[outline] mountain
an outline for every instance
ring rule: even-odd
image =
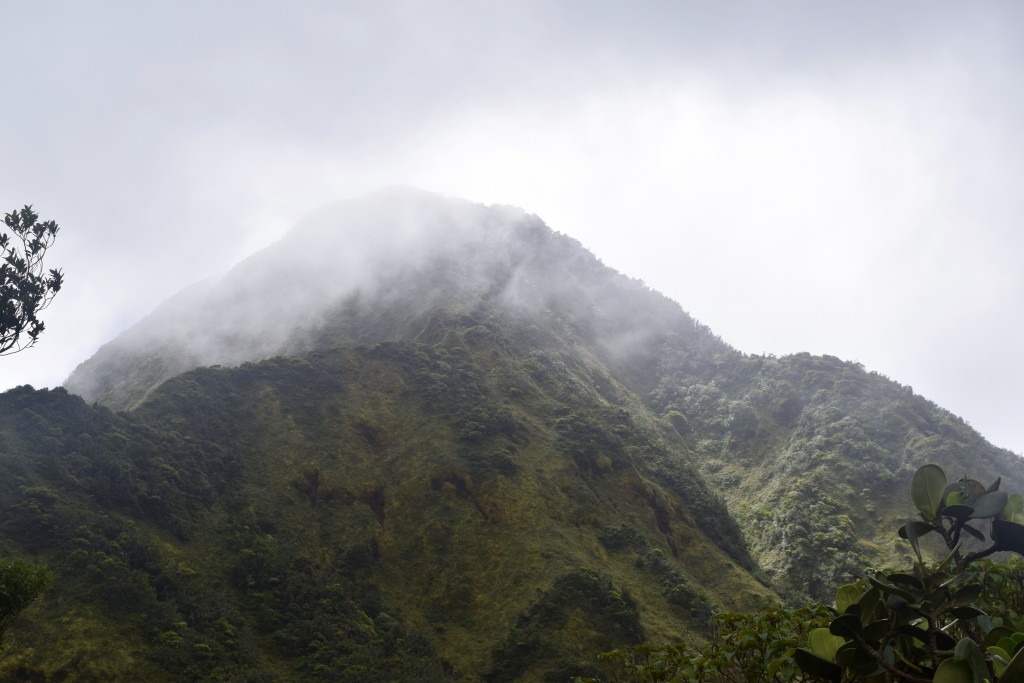
[[[40,558],[60,574],[54,593],[12,626],[24,643],[0,663],[0,672],[38,681],[74,674],[81,680],[567,680],[574,672],[595,672],[597,652],[630,643],[702,636],[713,610],[751,608],[766,599],[825,596],[852,571],[905,556],[892,531],[913,511],[898,507],[915,468],[928,461],[1024,489],[1020,459],[987,443],[963,421],[895,382],[836,358],[803,354],[779,358],[740,354],[662,295],[605,266],[579,244],[517,208],[482,206],[406,188],[394,188],[312,213],[277,243],[222,276],[181,292],[76,369],[62,390],[37,391],[24,387],[0,395],[0,554]]]

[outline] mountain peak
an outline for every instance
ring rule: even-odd
[[[403,186],[395,186],[317,209],[300,220],[280,241],[244,260],[221,277],[184,290],[78,367],[64,385],[68,390],[118,409],[133,407],[163,380],[192,368],[207,365],[232,365],[344,341],[374,342],[389,339],[420,338],[428,320],[456,305],[468,310],[485,304],[575,329],[577,334],[601,336],[608,349],[638,342],[651,322],[693,328],[693,323],[678,306],[601,264],[576,241],[553,231],[538,218],[516,207],[483,205]],[[344,312],[361,314],[358,326]]]
[[[337,655],[365,637],[368,616],[385,632],[412,634],[457,670],[492,681],[562,679],[591,667],[595,653],[633,642],[706,630],[713,609],[741,609],[772,593],[825,598],[867,564],[888,566],[905,551],[891,544],[891,531],[904,523],[903,493],[924,461],[1024,489],[1020,459],[991,447],[965,423],[895,383],[832,356],[749,357],[731,348],[661,295],[605,266],[578,243],[519,209],[486,206],[405,188],[393,188],[314,211],[278,242],[216,279],[181,292],[77,369],[67,388],[126,413],[113,414],[60,392],[11,391],[0,397],[0,445],[25,451],[22,463],[0,476],[0,507],[11,512],[8,528],[33,552],[44,538],[63,575],[102,576],[103,585],[147,585],[158,576],[165,596],[203,601],[214,592],[226,601],[203,625],[189,603],[157,604],[153,588],[149,612],[171,643],[224,633],[224,614],[254,643],[243,665],[256,671],[272,660],[305,681],[310,669],[360,661]],[[159,542],[134,547],[172,548],[127,583],[107,560],[124,556],[121,529],[105,526],[116,510],[145,519],[130,534],[160,533]],[[208,592],[196,597],[195,582],[164,590],[190,564]],[[171,667],[166,681],[186,679],[178,656],[153,658]],[[79,497],[67,508],[52,508],[52,488]],[[111,529],[106,539],[80,537],[81,529]],[[344,595],[375,596],[357,605],[337,599]]]

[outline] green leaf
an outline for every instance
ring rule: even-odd
[[[913,593],[907,590],[885,583],[873,576],[869,576],[868,579],[872,584],[888,596],[897,596],[907,603],[914,603],[918,601],[920,596]]]
[[[941,663],[935,672],[933,679],[933,683],[974,683],[974,678],[969,664],[951,659],[947,659]]]
[[[947,504],[941,511],[942,517],[949,517],[955,519],[958,525],[961,525],[973,516],[974,510],[971,506],[963,504]]]
[[[970,491],[972,501],[975,502],[983,495],[988,492],[985,486],[980,483],[982,482],[972,479],[963,479],[962,481],[966,484]]]
[[[861,621],[857,616],[850,614],[846,614],[838,617],[831,622],[828,630],[831,634],[845,638],[854,639],[859,635],[862,629]]]
[[[802,671],[812,676],[823,679],[832,683],[840,683],[842,673],[842,669],[837,665],[832,662],[822,659],[809,650],[802,648],[797,648],[794,653],[794,659]]]
[[[884,637],[888,634],[891,628],[891,623],[889,619],[883,619],[871,623],[865,626],[863,632],[863,636],[867,641],[878,642],[882,641]]]
[[[1024,525],[1000,519],[994,519],[992,525],[992,535],[1001,550],[1005,550],[1015,552],[1024,555]]]
[[[1006,505],[999,515],[1000,519],[1017,522],[1024,521],[1016,519],[1017,517],[1024,516],[1024,497],[1019,493],[1014,493],[1009,495]]]
[[[981,496],[975,501],[973,514],[969,515],[971,519],[986,518],[993,517],[999,514],[1003,510],[1007,503],[1009,496],[1005,491],[994,491]]]
[[[983,683],[990,678],[991,674],[982,652],[978,644],[969,638],[965,637],[958,642],[954,650],[954,659],[967,664],[972,675],[972,683]]]
[[[959,539],[955,545],[950,551],[948,555],[935,567],[934,572],[940,572],[956,558],[963,543],[963,539]],[[943,585],[950,585],[961,580],[957,577],[955,577]]]
[[[914,521],[908,520],[904,526],[904,530],[907,539],[910,543],[919,563],[923,562],[919,546],[918,537]]]
[[[1024,649],[1020,649],[1012,658],[1000,677],[1000,680],[1009,683],[1015,683],[1019,681],[1024,681]]]
[[[989,645],[997,645],[1006,649],[1006,645],[1001,641],[1006,640],[1009,644],[1008,652],[1012,652],[1016,642],[1010,640],[1009,636],[1013,635],[1013,630],[1005,626],[999,626],[994,628],[986,634],[985,643]]]
[[[1012,655],[1021,649],[1020,643],[1022,642],[1018,637],[1020,634],[1015,633],[1010,636],[999,639],[995,645],[1002,648]]]
[[[851,641],[846,643],[836,651],[836,660],[838,664],[850,670],[855,674],[862,677],[870,676],[881,670],[879,662],[872,656],[859,647],[857,642]]]
[[[970,584],[962,587],[955,591],[952,598],[954,605],[959,606],[966,606],[970,605],[978,599],[982,592],[982,586],[978,584]]]
[[[836,609],[839,614],[844,614],[851,605],[858,603],[861,597],[861,592],[854,584],[842,584],[837,590],[835,601],[835,605]]]
[[[898,595],[894,594],[888,594],[885,600],[885,604],[887,609],[894,611],[901,609],[908,606],[909,601]]]
[[[818,628],[811,631],[808,635],[808,639],[811,651],[817,656],[829,661],[834,661],[836,651],[846,642],[844,638],[837,636],[831,634],[828,628]]]
[[[940,650],[951,650],[955,647],[956,643],[953,637],[943,631],[939,630],[935,632],[936,643]],[[927,637],[926,639],[921,642],[927,642]]]
[[[969,606],[961,606],[955,607],[950,610],[957,618],[967,620],[976,618],[985,615],[985,612],[977,608],[967,605]]]
[[[961,504],[973,507],[978,499],[986,493],[985,487],[976,480],[963,478],[946,486],[943,496],[946,505]]]
[[[896,634],[897,633],[915,638],[923,644],[929,642],[929,633],[925,629],[909,624],[903,624],[895,629]],[[938,630],[934,632],[937,646],[941,650],[952,650],[956,645],[957,641],[943,631]]]
[[[944,471],[936,465],[928,464],[923,466],[916,472],[911,485],[911,495],[913,503],[926,519],[930,520],[935,518],[947,484],[947,480]]]
[[[997,678],[1002,675],[1011,659],[1011,656],[1005,649],[998,646],[989,646],[986,651],[991,657]]]
[[[871,587],[868,591],[863,594],[857,604],[860,609],[859,615],[863,624],[866,624],[885,615],[879,615],[875,613],[881,600],[881,593],[877,587]]]
[[[902,585],[914,590],[923,590],[924,587],[920,579],[915,575],[903,573],[892,573],[886,575],[886,579],[894,585]]]
[[[923,536],[928,533],[937,531],[934,525],[923,521],[914,521],[914,527],[918,537]],[[900,537],[906,540],[908,539],[905,524],[899,528],[898,533]]]

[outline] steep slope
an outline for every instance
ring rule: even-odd
[[[1006,490],[1024,491],[1024,470],[1020,457],[991,445],[962,420],[896,382],[835,357],[800,354],[781,358],[745,356],[709,367],[692,366],[685,352],[665,354],[657,388],[649,396],[649,406],[678,426],[712,486],[721,493],[744,530],[754,555],[780,589],[827,598],[837,585],[867,566],[909,562],[909,547],[895,539],[894,531],[915,513],[905,507],[906,490],[917,467],[932,461],[951,473],[966,474],[990,481],[1002,475]]]
[[[692,468],[673,430],[651,418],[635,396],[610,376],[494,317],[435,314],[434,329],[441,341],[429,345],[407,341],[330,349],[228,369],[199,369],[163,383],[132,415],[115,415],[64,393],[20,389],[0,396],[0,454],[4,552],[41,556],[63,576],[54,594],[19,631],[26,645],[0,666],[51,675],[73,666],[108,681],[144,674],[147,679],[307,680],[313,673],[325,680],[564,680],[573,673],[593,668],[597,651],[644,639],[664,640],[702,631],[712,608],[747,609],[771,592],[751,577],[752,561],[727,511]],[[122,643],[115,658],[99,654],[113,642]],[[57,650],[35,644],[61,642]]]
[[[750,576],[765,577],[780,594],[825,596],[852,571],[900,560],[906,552],[892,532],[912,511],[896,507],[914,470],[926,461],[983,478],[1003,477],[1009,490],[1024,490],[1020,458],[990,445],[962,421],[903,386],[829,356],[755,357],[734,350],[665,297],[604,266],[580,245],[518,209],[480,206],[402,187],[323,209],[302,222],[278,244],[241,263],[224,277],[187,289],[80,366],[65,385],[90,401],[133,412],[115,418],[230,452],[238,472],[219,496],[207,499],[202,529],[165,543],[167,551],[239,593],[232,604],[262,654],[245,666],[297,673],[354,637],[328,638],[319,655],[277,633],[295,619],[265,620],[279,605],[324,599],[325,585],[339,585],[381,598],[321,619],[356,624],[383,611],[407,637],[430,646],[416,653],[443,669],[490,680],[537,679],[582,666],[601,647],[645,637],[659,639],[703,627],[709,605],[740,606],[769,593]],[[302,567],[317,581],[301,598],[281,587],[274,568]],[[257,568],[224,570],[206,557],[260,556]],[[57,485],[44,467],[26,480],[28,487]],[[38,445],[19,449],[19,458],[38,457]],[[269,601],[256,603],[239,582]]]
[[[468,311],[483,305],[518,313],[543,330],[553,326],[569,331],[565,341],[599,345],[612,353],[643,343],[651,325],[685,335],[693,343],[723,346],[673,303],[604,266],[573,240],[550,230],[536,217],[508,207],[487,207],[406,188],[395,188],[323,208],[303,220],[278,243],[239,264],[220,279],[201,283],[178,294],[75,370],[64,385],[68,390],[119,410],[135,406],[159,383],[188,369],[206,365],[233,365],[285,353],[296,353],[343,341],[373,342],[430,336],[429,321],[437,307],[457,305]]]
[[[69,390],[118,409],[134,406],[165,379],[200,365],[225,364],[346,344],[408,339],[431,345],[444,339],[443,317],[489,315],[529,332],[526,357],[539,348],[555,349],[607,374],[636,394],[655,414],[675,424],[699,465],[742,523],[757,559],[789,591],[818,593],[864,561],[893,561],[888,526],[904,513],[886,505],[920,463],[935,459],[951,470],[1004,473],[1011,481],[1024,483],[1018,458],[990,446],[959,420],[893,382],[836,359],[799,355],[782,359],[749,357],[735,351],[663,296],[607,268],[573,240],[549,230],[538,218],[507,207],[485,207],[405,188],[392,189],[325,208],[308,217],[275,246],[242,263],[220,280],[188,289],[79,367],[66,384]]]

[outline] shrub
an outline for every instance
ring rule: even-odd
[[[930,464],[918,469],[909,492],[920,518],[908,520],[897,532],[910,545],[916,559],[909,570],[893,572],[867,571],[865,577],[839,587],[832,605],[817,603],[798,608],[769,606],[751,615],[717,614],[709,643],[656,647],[649,644],[608,652],[601,657],[611,681],[777,683],[788,681],[950,683],[978,683],[995,681],[1015,683],[1024,677],[1024,562],[999,564],[987,559],[999,551],[1024,555],[1024,496],[999,491],[1000,479],[987,486],[966,477],[950,484],[941,468]],[[940,561],[926,561],[920,539],[931,534],[941,539],[947,551]]]

